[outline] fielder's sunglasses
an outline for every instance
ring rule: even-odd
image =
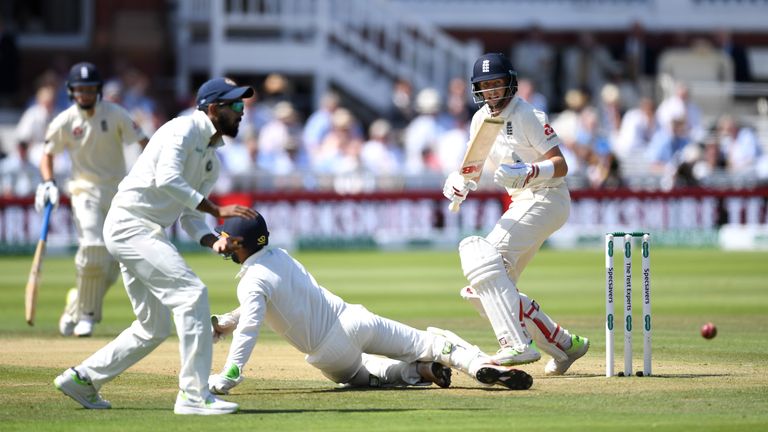
[[[239,101],[227,102],[219,103],[216,105],[221,106],[227,106],[233,111],[237,113],[243,113],[244,111],[244,102],[241,100],[237,100]]]

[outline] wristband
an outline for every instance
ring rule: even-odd
[[[550,179],[554,177],[554,173],[555,169],[552,161],[548,159],[544,161],[533,164],[538,168],[538,172],[536,178],[546,179]]]

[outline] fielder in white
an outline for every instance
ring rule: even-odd
[[[179,219],[184,230],[195,240],[219,253],[229,253],[234,245],[228,238],[219,238],[206,223],[204,212],[220,219],[236,216],[255,218],[254,209],[238,205],[218,206],[206,198],[217,179],[220,166],[215,150],[224,144],[222,135],[236,137],[244,106],[242,98],[253,96],[252,87],[239,87],[231,79],[217,78],[205,82],[198,91],[196,112],[169,121],[156,132],[130,172],[120,184],[105,221],[104,233],[107,249],[119,261],[125,287],[137,319],[115,339],[77,366],[66,370],[54,380],[55,387],[88,409],[104,409],[112,406],[97,393],[101,387],[150,353],[171,334],[172,324],[176,327],[180,348],[179,390],[174,409],[176,414],[225,414],[235,412],[239,405],[218,399],[211,395],[207,385],[212,359],[212,338],[207,288],[188,266],[165,232]]]
[[[491,53],[479,57],[474,66],[471,82],[474,101],[482,105],[472,118],[470,136],[474,136],[484,119],[491,117],[502,118],[505,122],[487,159],[498,167],[494,173],[494,183],[505,188],[513,201],[486,238],[475,236],[466,238],[459,245],[462,268],[471,285],[460,292],[489,320],[501,347],[493,358],[498,364],[510,366],[535,362],[542,356],[531,344],[534,339],[537,347],[552,357],[545,367],[546,375],[560,375],[566,372],[573,362],[584,355],[589,347],[588,339],[569,333],[544,313],[536,302],[518,291],[517,283],[522,272],[546,239],[566,222],[570,209],[570,197],[564,177],[569,169],[559,147],[560,140],[548,122],[547,116],[516,95],[517,78],[510,62],[503,54]],[[443,192],[447,198],[459,203],[466,199],[468,192],[477,188],[473,181],[467,182],[457,171],[446,178]]]
[[[312,275],[283,249],[268,246],[269,234],[265,220],[259,215],[255,219],[231,218],[219,228],[242,246],[230,256],[235,263],[242,263],[237,290],[240,307],[231,313],[212,317],[216,337],[234,331],[233,339],[223,372],[209,378],[210,391],[216,394],[226,394],[243,380],[243,370],[259,337],[261,325],[265,323],[305,355],[307,362],[322,371],[323,375],[337,383],[357,387],[403,386],[435,383],[442,387],[450,386],[451,368],[456,368],[484,384],[496,384],[517,390],[528,389],[532,384],[532,377],[523,371],[493,364],[489,356],[451,332],[434,328],[422,331],[371,313],[361,305],[349,304],[318,284]]]
[[[104,220],[119,183],[125,175],[126,171],[123,146],[137,142],[144,148],[147,143],[147,138],[125,109],[114,103],[100,100],[103,81],[94,65],[90,63],[77,63],[71,69],[66,83],[70,98],[75,102],[67,109],[54,118],[48,126],[45,137],[46,141],[40,167],[42,182],[37,189],[35,207],[39,213],[49,201],[56,206],[59,200],[59,193],[54,176],[54,160],[58,154],[66,151],[71,159],[72,175],[67,185],[71,198],[71,208],[77,230],[79,246],[75,256],[76,275],[76,286],[68,294],[64,311],[59,321],[59,330],[62,335],[91,336],[94,324],[101,321],[103,300],[108,289],[117,279],[119,272],[117,263],[107,251],[102,235]]]

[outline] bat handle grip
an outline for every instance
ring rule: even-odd
[[[461,202],[455,200],[451,202],[449,206],[449,210],[453,213],[457,213],[458,212],[460,208]]]

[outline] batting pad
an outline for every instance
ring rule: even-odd
[[[471,286],[480,298],[482,305],[495,333],[500,345],[515,347],[530,345],[532,339],[525,328],[519,294],[516,287],[507,274],[502,257],[494,246],[483,237],[471,236],[464,239],[459,246],[459,253],[463,271]]]
[[[80,246],[77,252],[75,259],[78,274],[77,278],[78,294],[78,313],[75,317],[91,316],[94,322],[100,322],[102,317],[102,310],[103,300],[107,290],[116,280],[118,273],[116,269],[116,262],[104,246],[100,245]]]

